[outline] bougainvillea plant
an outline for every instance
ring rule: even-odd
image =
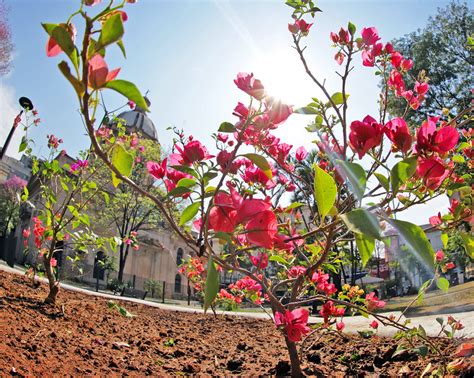
[[[110,46],[117,45],[126,54],[122,40],[127,15],[123,9],[130,0],[119,2],[83,1],[78,10],[64,23],[42,25],[49,36],[47,51],[49,56],[60,55],[59,68],[77,95],[83,118],[94,152],[111,169],[115,186],[122,182],[153,201],[176,233],[188,244],[193,256],[180,268],[202,293],[205,311],[219,300],[239,303],[245,298],[256,303],[266,303],[271,307],[273,320],[285,339],[294,377],[302,374],[297,344],[310,334],[334,327],[339,331],[344,328],[343,317],[350,312],[374,316],[371,327],[377,329],[380,323],[396,327],[414,349],[438,350],[421,328],[411,328],[399,319],[376,313],[385,304],[373,293],[364,293],[358,288],[349,286],[338,291],[328,273],[337,269],[348,244],[354,240],[364,265],[374,250],[376,240],[385,241],[389,232],[396,232],[405,242],[407,251],[434,277],[421,288],[420,298],[432,281],[447,290],[447,280],[441,277],[449,262],[437,258],[423,230],[415,224],[395,219],[396,214],[441,195],[464,193],[451,217],[442,217],[439,226],[446,227],[473,220],[467,200],[472,190],[455,171],[457,162],[470,153],[471,143],[470,137],[460,145],[456,125],[465,122],[466,110],[454,118],[430,116],[420,125],[409,125],[402,117],[392,119],[386,110],[387,97],[391,94],[406,104],[406,112],[415,111],[430,88],[426,77],[420,77],[413,88],[406,88],[404,80],[413,63],[395,51],[389,43],[383,44],[375,27],[364,27],[359,34],[352,23],[329,36],[335,50],[335,67],[340,66],[340,91],[330,94],[324,82],[313,73],[305,56],[304,40],[313,30],[311,20],[320,10],[311,1],[291,0],[286,3],[293,8],[292,20],[288,26],[297,53],[309,78],[322,95],[298,110],[266,93],[264,84],[250,73],[238,73],[233,83],[242,91],[242,97],[233,111],[234,120],[222,123],[214,136],[215,154],[194,137],[178,130],[172,153],[168,158],[152,160],[147,165],[150,175],[166,188],[167,196],[163,199],[148,192],[130,178],[135,160],[120,140],[114,140],[114,148],[106,148],[98,136],[96,115],[101,91],[114,90],[147,111],[147,106],[136,85],[120,78],[119,69],[109,70],[107,51]],[[379,104],[379,112],[360,119],[351,119],[348,110],[350,103],[347,85],[353,67],[359,64],[384,78]],[[314,153],[308,154],[304,148],[295,149],[273,134],[290,117],[312,117],[307,130],[316,141]],[[315,328],[308,324],[309,312],[305,307],[316,300],[322,301],[323,325]],[[240,279],[226,288],[219,287],[219,271],[239,273]],[[81,41],[76,42],[75,19],[80,19],[84,25]],[[179,203],[183,209],[177,219],[170,210],[169,203]],[[287,201],[292,192],[302,201]]]
[[[58,270],[61,263],[57,260],[64,255],[69,260],[72,267],[81,270],[79,263],[87,252],[102,248],[107,245],[114,249],[117,242],[114,238],[100,237],[93,232],[88,214],[89,208],[97,196],[108,199],[108,193],[98,186],[94,180],[97,171],[89,162],[93,158],[91,154],[81,153],[82,159],[74,159],[68,156],[61,148],[63,140],[53,135],[47,135],[48,156],[39,158],[34,155],[30,138],[23,138],[21,149],[26,151],[27,155],[32,159],[32,178],[28,186],[25,185],[21,199],[27,213],[31,213],[32,217],[31,225],[23,230],[23,241],[26,253],[34,253],[33,263],[27,273],[34,281],[37,274],[45,274],[49,284],[49,291],[45,303],[55,303],[59,292],[60,284],[60,276]],[[30,123],[25,122],[25,132],[36,122]]]

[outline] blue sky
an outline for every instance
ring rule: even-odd
[[[147,89],[152,103],[150,116],[157,127],[160,140],[165,147],[170,145],[172,136],[167,127],[176,126],[210,144],[210,135],[223,120],[234,121],[231,113],[237,102],[248,100],[233,84],[233,79],[239,71],[253,72],[269,90],[289,103],[299,107],[309,102],[311,97],[317,97],[321,94],[306,78],[296,55],[291,46],[291,36],[287,29],[292,10],[281,0],[256,1],[141,0],[126,7],[129,18],[125,25],[126,33],[124,40],[128,56],[126,62],[115,47],[106,55],[109,68],[123,67],[118,78],[134,81],[144,93]],[[78,0],[4,0],[10,8],[9,17],[15,50],[12,73],[0,82],[0,139],[3,140],[11,124],[13,115],[18,111],[17,97],[29,96],[39,111],[42,122],[32,135],[37,142],[38,151],[45,151],[46,134],[52,133],[63,138],[65,147],[72,156],[87,144],[73,92],[57,69],[60,58],[47,58],[45,54],[46,35],[40,26],[41,22],[64,22],[69,14],[78,7]],[[326,78],[330,91],[337,91],[339,83],[335,72],[338,67],[332,58],[335,52],[331,47],[328,34],[351,21],[361,30],[365,26],[376,26],[384,42],[425,26],[429,16],[435,13],[437,8],[447,5],[447,1],[424,0],[382,1],[330,0],[315,2],[324,12],[317,15],[309,37],[306,41],[308,61],[319,78]],[[356,119],[369,114],[376,114],[377,80],[372,71],[357,64],[349,83],[350,103],[350,116]],[[309,120],[305,116],[293,115],[277,134],[296,147],[303,144],[310,149],[310,139],[303,128]],[[107,92],[106,99],[109,109],[124,102],[123,98]],[[418,220],[425,224],[428,216],[445,203],[438,202]],[[8,153],[14,156],[15,144]]]

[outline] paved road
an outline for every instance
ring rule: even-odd
[[[196,313],[203,313],[202,309],[195,308],[178,305],[164,304],[146,300],[131,298],[120,297],[110,294],[92,291],[65,283],[61,283],[61,289],[79,292],[88,295],[129,302],[137,303],[170,311],[178,311]],[[428,335],[433,336],[438,335],[440,328],[436,318],[440,316],[446,319],[448,315],[431,315],[427,316],[414,317],[410,318],[412,327],[422,325]],[[361,316],[344,317],[345,328],[345,332],[351,333],[355,333],[359,330],[369,330],[369,324],[373,319],[372,315],[368,319]],[[461,321],[465,328],[457,333],[456,336],[461,337],[474,337],[474,312],[461,312],[454,315],[455,319]],[[262,312],[243,312],[219,311],[219,314],[251,318],[265,319],[269,319],[269,315]],[[378,334],[382,336],[391,336],[397,331],[392,327],[386,327],[381,324],[378,330]],[[12,268],[8,266],[3,262],[0,262],[0,270],[17,274],[24,274],[24,270],[19,268]],[[310,317],[310,323],[319,323],[322,319],[318,317]],[[391,312],[383,315],[393,314],[398,318],[401,312]]]

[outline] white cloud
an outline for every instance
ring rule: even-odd
[[[14,88],[5,84],[1,82],[0,83],[0,141],[2,148],[10,131],[14,120],[20,108],[18,104]],[[21,140],[24,133],[20,125],[16,130],[14,135],[6,152],[7,155],[12,157],[19,158],[20,154],[18,151]]]

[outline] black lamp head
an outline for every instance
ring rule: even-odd
[[[33,110],[34,107],[32,102],[29,98],[25,97],[20,97],[19,102],[20,105],[23,109],[28,110]]]

